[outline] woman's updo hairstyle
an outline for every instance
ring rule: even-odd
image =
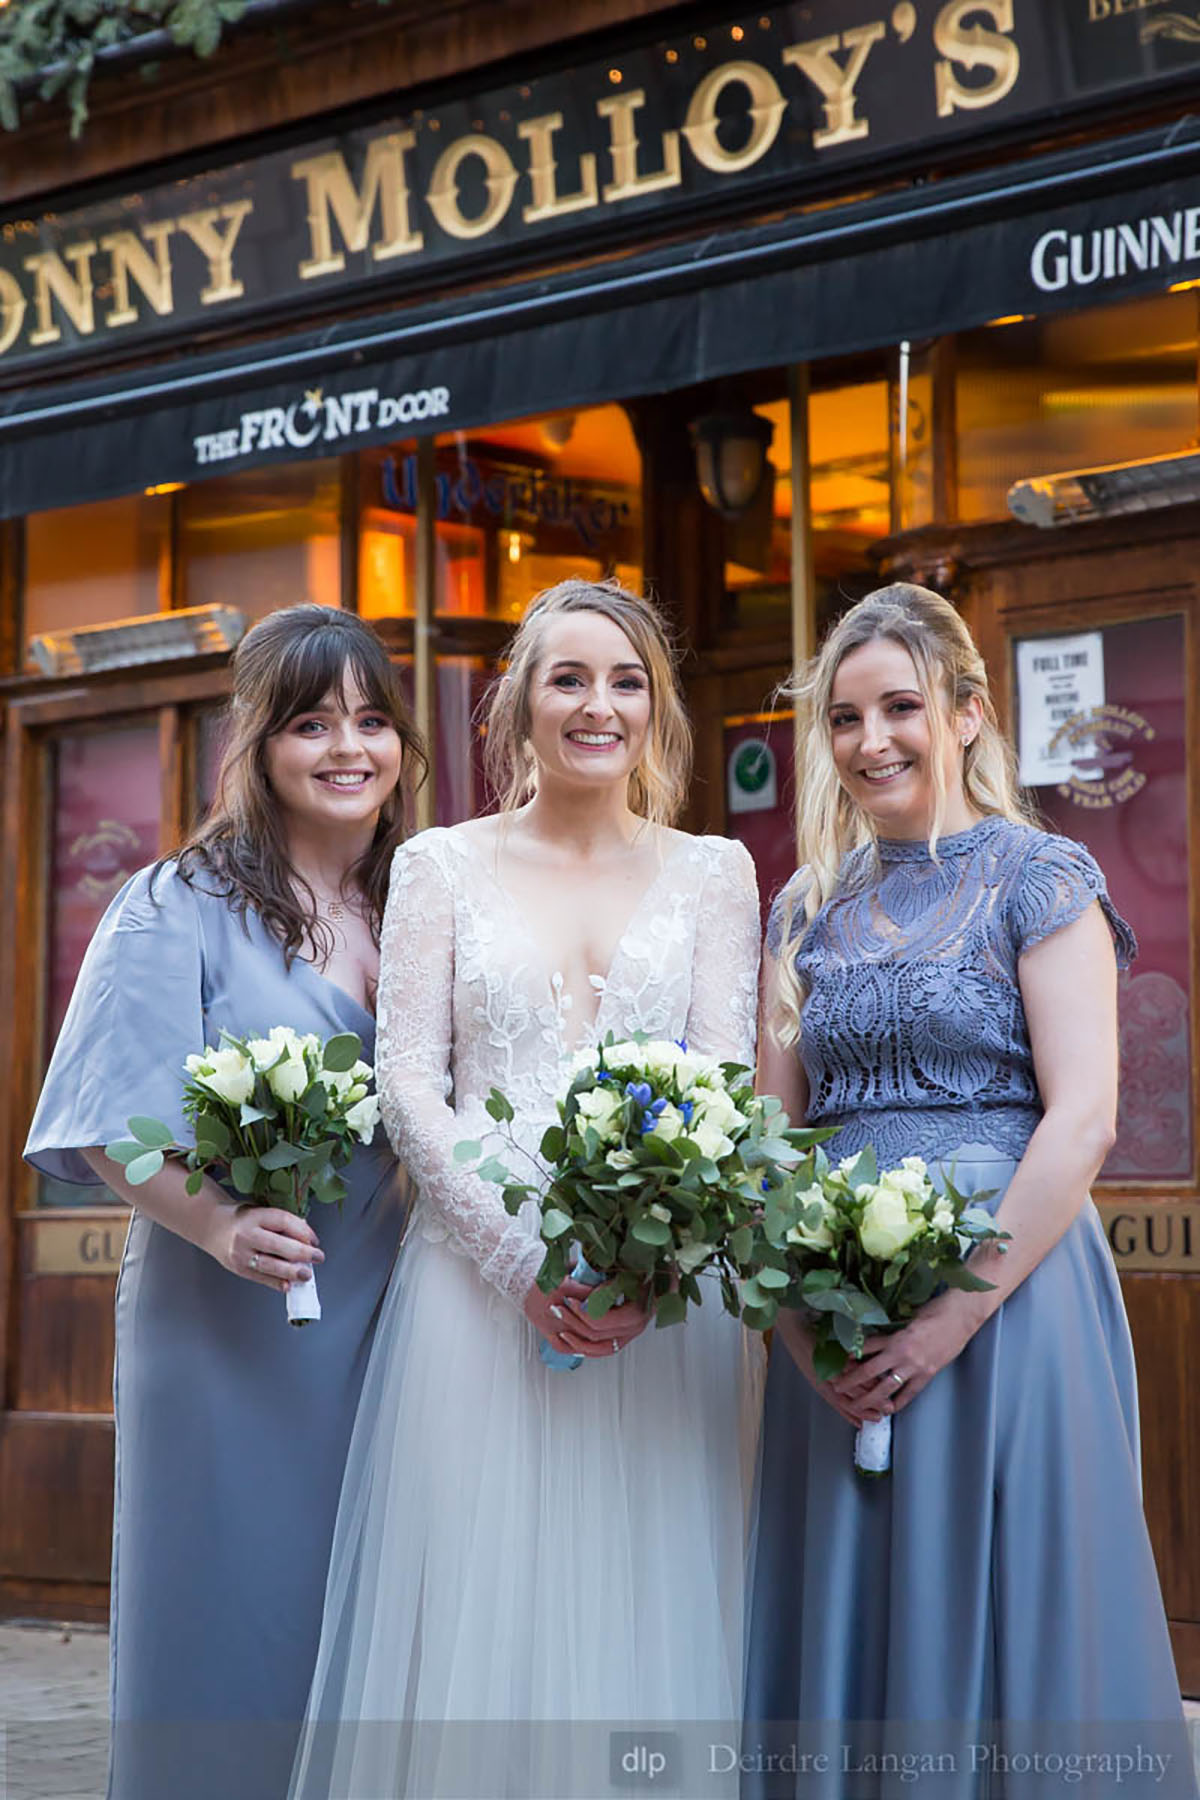
[[[563,616],[592,611],[612,621],[626,635],[647,672],[650,697],[650,727],[642,757],[630,780],[629,807],[655,824],[671,824],[686,799],[692,756],[692,733],[678,688],[673,651],[660,615],[649,601],[624,589],[616,582],[568,578],[535,596],[508,648],[506,672],[492,689],[485,707],[486,732],[485,771],[502,811],[511,811],[527,801],[536,790],[536,765],[530,744],[530,695],[550,624]]]

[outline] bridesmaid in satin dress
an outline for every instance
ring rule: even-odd
[[[331,1538],[356,1401],[403,1223],[403,1186],[383,1132],[354,1154],[343,1207],[321,1209],[317,1228],[281,1210],[235,1203],[212,1179],[189,1198],[179,1162],[134,1190],[100,1147],[126,1135],[130,1113],[157,1115],[188,1141],[180,1106],[184,1058],[228,1030],[241,1037],[281,1025],[323,1036],[355,1031],[373,1061],[378,943],[392,854],[405,835],[403,781],[423,757],[384,647],[359,619],[306,604],[274,613],[248,633],[235,655],[231,724],[215,805],[206,823],[177,856],[134,875],[112,901],[86,955],[25,1149],[30,1162],[59,1179],[109,1188],[133,1208],[116,1298],[116,1469],[111,1628],[111,1800],[282,1800],[315,1657]],[[320,1266],[321,1323],[289,1329],[282,1292]]]
[[[1009,751],[996,725],[981,659],[954,608],[930,591],[898,583],[870,595],[844,615],[799,686],[799,727],[807,727],[799,816],[804,866],[776,902],[769,927],[762,1079],[795,1117],[838,1129],[826,1147],[835,1160],[872,1143],[883,1167],[915,1153],[980,1197],[1012,1236],[1006,1252],[984,1245],[972,1259],[989,1292],[943,1291],[898,1333],[875,1336],[836,1381],[817,1384],[802,1315],[784,1313],[768,1382],[750,1620],[744,1766],[748,1795],[871,1800],[928,1791],[945,1800],[1137,1793],[1191,1800],[1195,1792],[1167,1628],[1141,1505],[1135,1368],[1118,1280],[1089,1190],[1113,1139],[1117,1082],[1116,976],[1137,948],[1084,847],[1038,829],[1019,803]],[[885,1478],[865,1480],[851,1466],[855,1426],[886,1414],[893,1418],[893,1468]]]

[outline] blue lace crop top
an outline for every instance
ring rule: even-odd
[[[801,1016],[800,1049],[809,1085],[808,1123],[840,1127],[827,1149],[840,1156],[872,1143],[884,1164],[911,1153],[935,1160],[966,1144],[984,1145],[1019,1159],[1042,1113],[1017,975],[1019,955],[1099,902],[1113,933],[1119,966],[1126,968],[1138,949],[1132,931],[1111,905],[1103,875],[1089,852],[1078,842],[991,816],[938,842],[936,863],[925,842],[884,840],[847,856],[837,890],[803,935],[794,962],[807,996]],[[768,927],[768,945],[779,955],[785,914],[802,873],[776,897]],[[803,930],[803,906],[791,932],[794,940]]]

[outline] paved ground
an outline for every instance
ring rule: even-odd
[[[0,1800],[96,1800],[104,1794],[107,1735],[107,1633],[98,1628],[0,1625]]]
[[[98,1628],[0,1624],[0,1800],[101,1800],[104,1790],[107,1731],[107,1634]],[[1200,1772],[1200,1703],[1188,1703],[1197,1767]]]

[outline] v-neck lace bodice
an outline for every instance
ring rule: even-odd
[[[453,1161],[453,1145],[462,1138],[486,1137],[490,1125],[483,1104],[494,1085],[514,1104],[520,1140],[533,1150],[554,1113],[569,1051],[577,1046],[566,1029],[564,997],[515,904],[474,846],[456,829],[434,829],[418,835],[395,854],[381,949],[376,1066],[385,1124],[398,1155],[419,1186],[414,1228],[454,1241],[477,1261],[484,1276],[520,1305],[542,1259],[534,1209],[510,1220],[495,1186],[480,1181]],[[702,836],[672,848],[635,908],[600,987],[598,1010],[583,1043],[640,1031],[654,1037],[685,1038],[703,1051],[753,1061],[758,953],[758,901],[753,865],[742,845]]]

